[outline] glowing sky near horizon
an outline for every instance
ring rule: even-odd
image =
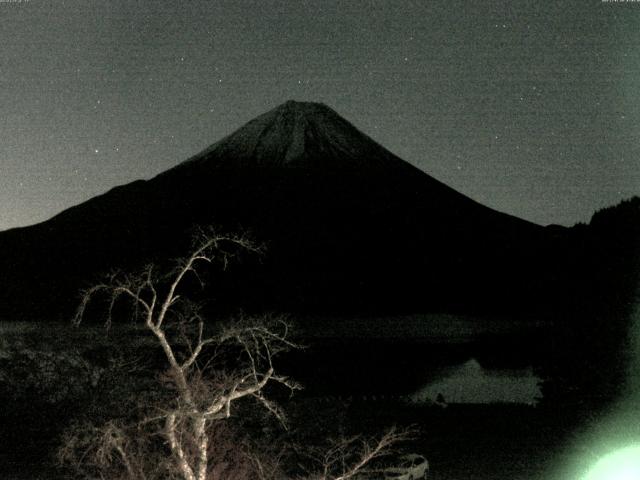
[[[640,3],[617,3],[594,0],[546,2],[528,1],[311,1],[236,0],[232,1],[27,0],[0,3],[0,132],[0,229],[36,223],[120,184],[151,177],[189,157],[261,113],[289,99],[324,102],[391,151],[459,191],[488,206],[541,224],[587,222],[594,210],[640,193]]]

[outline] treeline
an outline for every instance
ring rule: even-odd
[[[606,405],[624,395],[627,387],[628,368],[633,352],[633,342],[637,341],[632,330],[634,312],[638,305],[640,285],[640,197],[636,196],[596,212],[588,224],[579,224],[569,229],[569,240],[562,254],[566,267],[558,284],[563,286],[566,296],[555,314],[557,318],[556,334],[550,342],[550,353],[543,371],[546,381],[543,388],[546,401],[568,403],[589,411]]]

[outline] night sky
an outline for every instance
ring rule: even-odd
[[[324,102],[388,149],[438,179],[485,205],[542,224],[587,221],[595,210],[640,193],[640,2],[566,1],[417,1],[121,0],[0,0],[0,229],[36,223],[115,186],[140,178],[149,178],[191,156],[258,115],[289,99]]]

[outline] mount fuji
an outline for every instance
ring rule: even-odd
[[[322,104],[289,101],[258,117],[200,153],[153,178],[132,182],[64,211],[49,220],[33,226],[0,232],[0,318],[54,318],[67,316],[77,300],[77,291],[102,271],[179,255],[188,246],[188,231],[195,225],[216,225],[227,231],[246,231],[267,246],[267,255],[259,262],[245,262],[210,294],[224,304],[292,311],[393,311],[440,310],[474,311],[501,310],[542,298],[555,282],[549,255],[556,241],[565,235],[563,229],[542,227],[480,205],[394,155],[360,131],[332,109]]]

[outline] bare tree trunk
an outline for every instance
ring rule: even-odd
[[[198,467],[197,480],[206,480],[206,478],[208,467],[208,441],[209,439],[206,430],[207,420],[202,414],[195,419],[195,428],[194,426],[198,455]]]
[[[176,413],[172,412],[167,416],[166,423],[166,435],[169,441],[170,447],[176,461],[178,469],[185,480],[197,480],[192,469],[187,460],[184,450],[176,433]]]

